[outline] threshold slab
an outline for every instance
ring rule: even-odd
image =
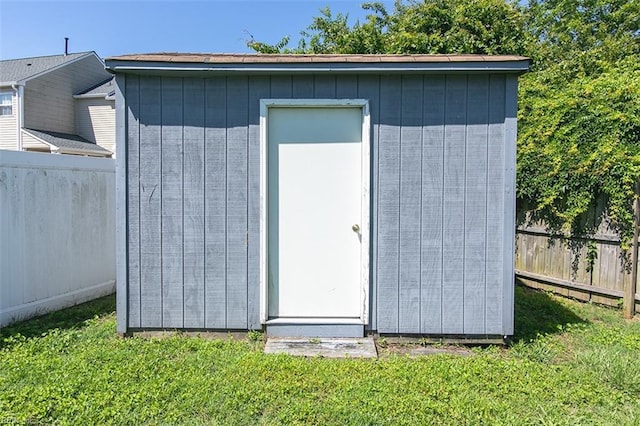
[[[264,352],[270,354],[277,354],[282,353],[297,356],[315,357],[338,358],[377,358],[377,353],[374,341],[372,337],[356,338],[302,338],[280,337],[269,337],[264,348]]]

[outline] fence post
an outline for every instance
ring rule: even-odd
[[[624,294],[624,316],[627,318],[632,318],[635,314],[635,294],[637,289],[638,273],[638,253],[639,249],[638,245],[639,241],[640,215],[640,179],[637,179],[635,187],[633,205],[633,226],[632,255],[632,265],[631,278]]]

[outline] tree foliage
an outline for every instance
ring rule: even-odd
[[[607,204],[601,207],[621,236],[623,247],[628,247],[632,232],[632,204],[634,184],[640,175],[640,2],[636,0],[530,0],[526,7],[503,0],[397,0],[391,13],[380,3],[365,3],[362,7],[370,12],[363,21],[350,25],[346,14],[333,14],[329,8],[322,9],[302,35],[297,47],[290,49],[288,36],[273,46],[252,40],[247,44],[259,53],[392,53],[447,53],[522,54],[532,58],[532,71],[521,78],[519,98],[519,123],[517,184],[519,201],[554,230],[581,233],[594,233],[597,223],[585,228],[585,215],[595,210],[599,199],[604,196]]]
[[[339,13],[334,15],[328,7],[320,10],[320,16],[315,17],[303,34],[296,48],[288,48],[289,37],[285,37],[274,46],[251,39],[247,46],[260,53],[291,53],[324,54],[329,53],[360,54],[445,53],[476,53],[495,54],[524,52],[524,17],[517,7],[502,0],[435,0],[402,2],[398,0],[390,14],[381,2],[365,3],[361,6],[369,12],[365,20],[350,26],[347,15]]]
[[[636,0],[530,0],[529,6],[523,10],[527,21],[527,32],[530,36],[530,43],[526,53],[534,58],[538,69],[543,69],[550,65],[566,60],[571,64],[583,62],[586,56],[612,63],[638,53],[638,37],[640,33],[640,3]],[[591,71],[598,71],[597,67]]]
[[[518,198],[534,212],[534,218],[542,219],[551,229],[585,233],[595,232],[603,212],[607,215],[612,227],[617,230],[625,248],[629,246],[633,230],[632,204],[635,183],[640,173],[640,2],[613,0],[533,0],[523,12],[526,18],[528,38],[527,55],[533,58],[533,71],[521,79],[519,98],[518,179]],[[596,212],[595,222],[584,219]],[[606,206],[596,206],[603,196]]]
[[[632,218],[631,201],[634,195],[633,185],[640,174],[640,69],[629,59],[615,68],[610,67],[595,75],[580,75],[565,83],[562,88],[555,88],[549,82],[558,73],[557,69],[541,71],[538,76],[533,74],[523,81],[520,93],[517,185],[519,198],[532,208],[535,219],[542,219],[552,229],[558,231],[571,231],[576,234],[595,233],[600,217],[595,222],[585,223],[585,217],[606,212],[611,224],[621,235],[624,247],[628,247],[632,233]],[[602,195],[606,201],[605,211],[595,206]],[[565,80],[561,75],[556,80]]]

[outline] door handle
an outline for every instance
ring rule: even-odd
[[[352,230],[355,232],[359,232],[360,230],[360,228],[358,224],[354,224],[353,226],[352,224]]]

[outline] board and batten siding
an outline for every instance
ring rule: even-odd
[[[126,167],[127,300],[126,329],[163,328],[252,329],[261,327],[259,312],[259,104],[260,99],[368,99],[371,122],[371,194],[370,319],[367,328],[382,333],[497,335],[512,334],[515,133],[516,74],[437,74],[289,75],[257,76],[221,76],[209,78],[124,75],[117,80],[124,103],[122,136],[127,142],[121,149]]]

